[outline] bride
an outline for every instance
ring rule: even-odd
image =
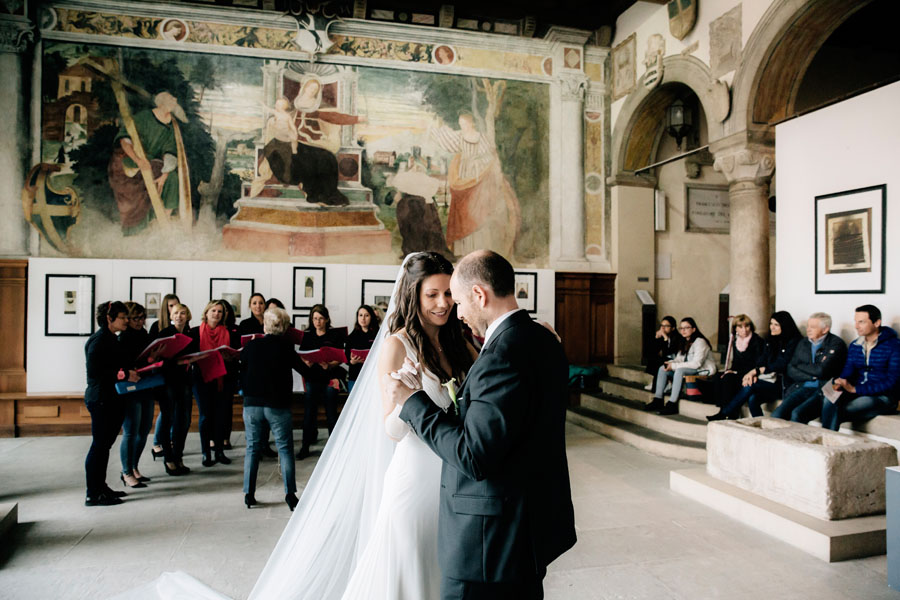
[[[344,409],[294,513],[252,591],[249,599],[334,600],[426,600],[439,597],[441,576],[437,558],[437,525],[441,462],[397,416],[400,411],[380,397],[383,375],[399,370],[407,356],[423,368],[423,388],[440,408],[455,411],[448,389],[454,379],[458,386],[477,354],[465,340],[448,287],[453,266],[439,253],[416,253],[404,259],[385,320]],[[116,600],[192,598],[228,600],[182,572],[166,573],[150,584]]]

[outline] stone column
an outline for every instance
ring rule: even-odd
[[[0,89],[0,106],[4,107],[5,115],[0,121],[0,173],[0,250],[0,256],[23,256],[29,254],[29,227],[24,218],[21,202],[21,193],[27,166],[29,130],[24,104],[26,96],[22,76],[24,53],[33,39],[32,26],[26,18],[2,17],[0,21],[0,74],[4,82]]]
[[[768,200],[769,182],[775,166],[773,148],[748,144],[715,152],[714,169],[724,174],[729,183],[730,219],[730,314],[748,314],[761,331],[767,331],[769,314],[771,309],[769,295],[769,227]]]
[[[560,176],[561,192],[560,220],[558,230],[561,234],[559,261],[585,263],[585,249],[584,170],[583,139],[584,99],[587,80],[582,74],[578,75],[565,75],[560,78],[561,108],[561,119]]]

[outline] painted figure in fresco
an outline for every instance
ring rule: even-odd
[[[120,215],[124,235],[133,235],[146,228],[153,216],[149,194],[139,169],[149,169],[165,209],[170,215],[177,212],[181,205],[190,206],[190,186],[187,159],[178,121],[187,122],[187,117],[184,110],[173,95],[164,91],[155,96],[155,108],[141,111],[134,115],[133,124],[141,143],[146,158],[139,158],[125,122],[121,127],[115,139],[115,145],[108,168],[108,175]]]
[[[401,253],[405,256],[414,252],[438,252],[451,261],[456,259],[448,248],[439,214],[433,199],[441,185],[441,181],[427,174],[427,164],[421,155],[421,148],[416,146],[407,162],[401,165],[397,174],[392,177],[389,184],[397,190],[395,195],[397,227],[402,237]]]
[[[478,249],[490,249],[507,256],[514,255],[514,245],[521,221],[520,206],[516,195],[502,171],[494,141],[477,130],[473,115],[464,112],[458,119],[460,129],[456,131],[445,125],[434,128],[430,131],[436,142],[447,151],[455,153],[448,170],[448,179],[451,195],[451,203],[448,217],[446,239],[454,254],[461,256]]]
[[[288,185],[298,185],[306,194],[307,202],[327,206],[341,206],[349,204],[349,200],[337,189],[338,177],[338,164],[334,153],[337,149],[326,134],[326,124],[341,126],[367,122],[365,117],[344,114],[336,111],[320,110],[322,98],[322,84],[317,78],[309,77],[302,82],[300,91],[294,101],[294,110],[293,122],[299,144],[294,145],[292,140],[288,141],[279,138],[274,131],[280,129],[283,113],[277,112],[271,119],[274,136],[265,145],[263,155],[266,165],[260,165],[260,179],[270,171],[281,184]],[[259,188],[258,180],[254,187]]]

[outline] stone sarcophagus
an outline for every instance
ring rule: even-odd
[[[885,467],[898,465],[896,449],[888,444],[767,417],[709,423],[707,435],[707,473],[713,477],[817,518],[831,520],[885,513]]]

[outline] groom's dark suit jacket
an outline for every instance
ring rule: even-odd
[[[504,582],[530,580],[543,575],[548,564],[575,544],[576,539],[565,443],[565,418],[567,399],[567,360],[557,339],[524,311],[515,312],[499,325],[469,372],[458,396],[460,416],[440,410],[423,391],[412,394],[399,415],[444,462],[441,481],[438,551],[444,577],[477,582]]]

